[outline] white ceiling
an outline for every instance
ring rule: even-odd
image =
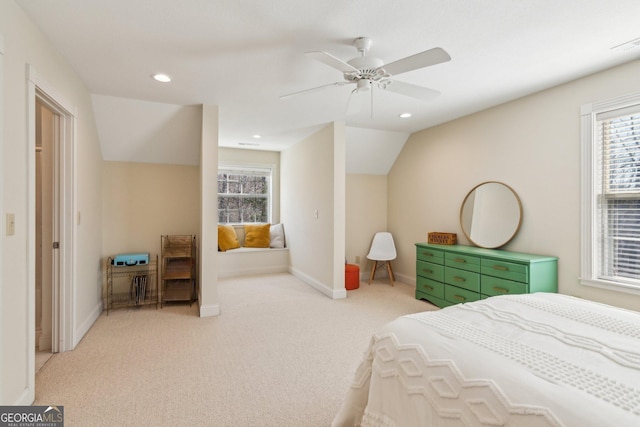
[[[613,51],[612,47],[640,37],[640,0],[339,0],[107,0],[16,0],[79,74],[92,94],[105,159],[129,159],[152,148],[149,138],[153,134],[162,141],[153,143],[168,150],[169,158],[191,163],[194,147],[181,151],[174,145],[198,143],[178,134],[172,124],[183,128],[193,124],[190,108],[201,103],[220,106],[220,146],[237,147],[240,142],[260,145],[243,147],[278,150],[293,144],[330,121],[345,121],[351,131],[348,146],[358,139],[359,156],[381,157],[388,163],[409,134],[640,57],[640,48]],[[374,91],[373,116],[367,108],[357,115],[344,115],[352,86],[332,87],[281,101],[282,95],[342,80],[338,71],[303,55],[307,51],[324,50],[345,61],[359,55],[351,43],[358,36],[373,38],[370,54],[388,63],[438,46],[446,50],[452,61],[400,75],[398,80],[440,90],[441,96],[429,104],[386,91]],[[160,84],[149,77],[158,71],[172,75],[173,83]],[[129,117],[126,134],[112,130]],[[138,113],[147,121],[142,129],[136,127]],[[409,120],[397,116],[406,110],[414,114]],[[375,139],[373,130],[382,130]],[[188,107],[186,113],[176,106]]]

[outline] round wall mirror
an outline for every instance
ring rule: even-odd
[[[492,181],[479,184],[468,193],[462,204],[460,212],[460,222],[464,234],[474,245],[485,248],[496,248],[504,245],[514,237],[520,227],[522,216],[522,208],[520,200],[516,193],[507,185],[499,182]]]

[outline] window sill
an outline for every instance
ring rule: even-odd
[[[580,278],[579,281],[581,285],[596,287],[612,291],[640,295],[640,287],[638,286],[616,282],[599,279]]]

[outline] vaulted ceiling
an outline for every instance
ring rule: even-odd
[[[346,121],[351,151],[359,154],[379,152],[384,160],[398,151],[410,133],[444,122],[632,60],[640,58],[640,49],[614,48],[628,42],[640,43],[640,2],[636,0],[367,0],[269,0],[108,0],[16,0],[82,78],[92,95],[105,159],[119,160],[141,158],[162,162],[163,157],[148,159],[142,154],[148,150],[151,136],[173,161],[181,150],[180,162],[193,163],[189,153],[198,138],[178,131],[193,125],[194,106],[201,104],[220,106],[220,146],[281,150],[331,121]],[[358,113],[347,114],[347,104],[354,85],[337,85],[281,100],[280,96],[344,80],[341,72],[304,54],[309,51],[325,51],[344,62],[360,55],[352,42],[363,35],[374,40],[368,55],[380,58],[385,64],[438,46],[447,51],[451,61],[403,73],[396,80],[438,90],[441,96],[427,102],[376,88]],[[150,76],[161,71],[173,77],[172,83],[157,83]],[[398,118],[403,111],[413,113],[409,119]],[[114,131],[114,124],[127,124]]]

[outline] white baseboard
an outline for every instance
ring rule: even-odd
[[[387,269],[379,268],[375,273],[375,278],[374,280],[380,279],[384,279],[388,278],[388,274],[386,270]],[[368,282],[371,275],[371,270],[362,270],[361,268],[360,273],[360,280],[366,282]]]
[[[342,299],[347,297],[346,289],[333,289],[302,272],[290,266],[289,272],[294,276],[303,281],[312,287],[330,298],[335,299]]]
[[[200,317],[212,317],[220,315],[220,308],[218,304],[209,304],[205,305],[201,304],[199,308],[199,313]]]
[[[21,406],[29,406],[33,404],[34,398],[34,392],[28,388],[27,388],[23,390],[23,391],[16,401],[12,404],[14,405]],[[16,425],[20,425],[19,423]]]
[[[104,309],[101,300],[94,308],[89,315],[81,325],[75,330],[73,338],[72,347],[70,348],[61,349],[61,351],[73,350],[92,326],[98,318]]]
[[[274,266],[266,267],[248,268],[244,267],[237,269],[227,269],[223,271],[218,271],[218,278],[225,278],[246,276],[253,275],[257,275],[279,273],[283,273],[288,271],[288,267],[285,265],[276,265]]]
[[[413,286],[415,289],[416,283],[416,279],[415,275],[410,276],[405,274],[399,273],[394,273],[395,276],[397,280],[405,284]]]
[[[334,299],[343,299],[347,297],[347,293],[346,289],[339,289],[335,290],[335,288],[332,292],[332,294],[331,298]]]
[[[40,330],[38,331],[37,329],[36,334],[36,340],[38,344],[38,348],[40,351],[47,350],[51,350],[52,342],[52,336],[51,332],[44,333]]]
[[[415,287],[416,283],[416,279],[415,276],[411,276],[400,273],[394,272],[395,279],[398,281]],[[360,281],[368,284],[370,276],[370,271],[365,273],[361,272],[360,277]],[[385,271],[379,270],[381,271],[376,272],[376,280],[381,278],[387,279],[388,275]]]

